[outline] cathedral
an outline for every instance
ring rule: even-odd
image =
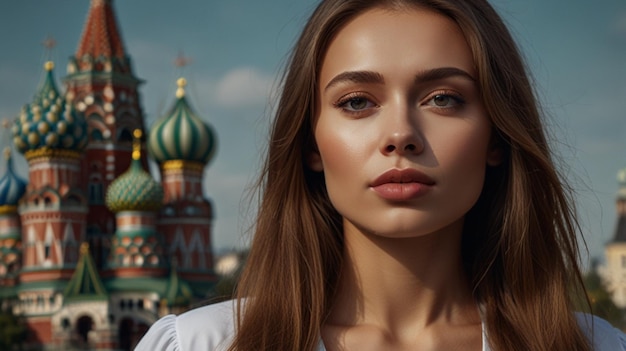
[[[622,309],[626,308],[626,169],[621,169],[618,174],[619,189],[617,193],[616,200],[617,220],[615,232],[611,241],[606,244],[605,249],[605,253],[606,261],[605,266],[601,267],[600,273],[603,277],[609,291],[616,306]]]
[[[112,0],[91,0],[85,25],[76,51],[67,64],[67,74],[60,85],[55,80],[55,63],[46,61],[43,80],[32,98],[6,127],[11,129],[13,147],[4,150],[5,174],[0,174],[0,309],[22,316],[28,328],[27,350],[131,350],[149,326],[161,316],[184,311],[209,299],[217,278],[213,267],[212,232],[212,205],[202,192],[203,171],[213,157],[216,147],[216,135],[210,126],[195,114],[185,95],[185,78],[177,79],[178,88],[169,111],[146,130],[138,89],[143,82],[134,73],[116,21]],[[13,158],[24,156],[28,165],[28,182],[13,167]],[[148,156],[159,165],[160,176],[157,182],[148,171]]]

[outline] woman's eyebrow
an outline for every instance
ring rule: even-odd
[[[448,78],[453,77],[460,77],[475,82],[476,80],[471,74],[461,69],[454,67],[441,67],[422,71],[418,73],[415,77],[415,84],[425,83],[429,82]]]
[[[346,82],[370,84],[384,84],[384,78],[380,73],[371,71],[345,71],[332,78],[324,89],[325,91],[334,86]],[[415,83],[418,84],[454,77],[460,77],[475,82],[476,80],[471,74],[461,69],[454,67],[440,67],[419,72],[415,77]]]
[[[379,73],[371,71],[346,71],[341,73],[336,76],[328,83],[324,89],[326,91],[333,86],[345,82],[361,83],[372,84],[383,84],[384,80],[383,76]]]

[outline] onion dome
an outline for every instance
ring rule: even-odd
[[[107,190],[105,201],[108,208],[113,212],[130,211],[157,211],[162,205],[164,193],[161,185],[154,180],[150,174],[143,169],[141,161],[141,144],[140,140],[143,133],[138,128],[134,133],[133,151],[131,164],[128,170],[111,183]]]
[[[26,182],[15,174],[13,167],[13,161],[11,157],[11,150],[7,147],[4,152],[7,166],[5,175],[0,178],[0,214],[3,213],[16,212],[19,199],[23,196],[26,190]]]
[[[151,129],[148,140],[148,150],[157,162],[162,163],[175,160],[198,162],[203,165],[207,164],[213,157],[216,147],[216,137],[211,127],[205,123],[196,115],[187,102],[184,89],[186,81],[183,77],[177,80],[178,88],[176,94],[177,100],[175,104],[168,114],[156,122]]]
[[[86,119],[74,107],[72,103],[66,100],[58,91],[53,76],[54,63],[48,61],[45,65],[46,75],[44,80],[31,103],[24,106],[12,129],[13,139],[15,145],[20,152],[24,153],[27,159],[36,150],[62,150],[80,152],[85,148],[88,140]]]

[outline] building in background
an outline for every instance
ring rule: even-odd
[[[606,285],[608,291],[609,291],[616,306],[623,309],[626,308],[626,169],[622,169],[618,174],[619,189],[617,193],[616,203],[617,217],[617,222],[614,237],[605,247],[606,264],[601,269],[600,273]]]
[[[0,307],[24,317],[30,331],[27,349],[65,350],[69,349],[130,350],[149,326],[164,314],[181,312],[209,298],[217,277],[213,268],[212,231],[212,205],[202,192],[203,171],[214,155],[216,137],[211,127],[194,113],[185,96],[185,79],[179,79],[177,95],[172,108],[146,133],[138,88],[143,82],[135,76],[117,24],[111,0],[92,0],[77,51],[70,59],[62,90],[56,85],[53,62],[45,63],[45,76],[32,101],[26,104],[11,127],[14,147],[27,159],[29,171],[28,183],[15,173],[11,162],[16,153],[5,151],[6,174],[0,176]],[[148,151],[159,165],[161,176],[158,183],[147,170]]]

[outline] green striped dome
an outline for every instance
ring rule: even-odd
[[[131,211],[155,211],[161,208],[164,194],[163,189],[143,168],[140,160],[133,157],[130,168],[111,183],[107,190],[105,201],[107,206],[112,212]]]
[[[194,112],[189,105],[185,97],[184,88],[186,82],[182,77],[178,82],[177,100],[175,104],[168,114],[156,122],[152,127],[149,134],[147,147],[152,156],[157,162],[162,163],[173,160],[195,161],[206,165],[212,158],[214,154],[216,146],[216,138],[215,134],[210,126],[202,121]]]
[[[87,125],[84,116],[76,111],[71,103],[67,102],[65,98],[60,94],[56,86],[53,75],[54,64],[50,62],[45,62],[46,75],[43,82],[31,103],[24,106],[12,129],[13,141],[17,149],[22,153],[43,148],[82,151],[87,144]]]

